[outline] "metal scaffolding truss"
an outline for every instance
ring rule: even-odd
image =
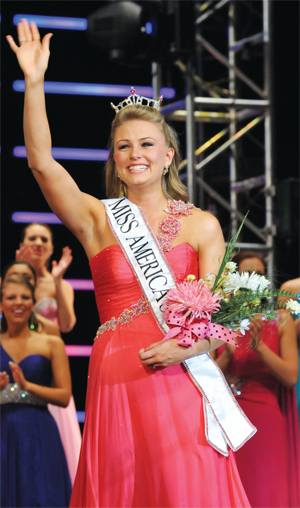
[[[185,75],[186,85],[186,94],[185,99],[163,107],[161,111],[170,120],[186,122],[186,158],[181,165],[181,169],[185,167],[187,172],[182,176],[186,179],[191,201],[203,206],[203,196],[209,196],[230,213],[231,233],[235,234],[243,215],[238,209],[239,195],[259,187],[264,197],[264,226],[260,227],[248,218],[244,226],[251,230],[258,242],[237,243],[238,247],[265,252],[268,275],[272,280],[273,274],[273,249],[275,230],[272,220],[272,212],[274,189],[272,182],[272,149],[270,83],[271,79],[270,50],[270,9],[272,0],[238,1],[221,0],[221,1],[196,2],[195,36],[198,47],[197,56],[205,51],[226,70],[228,86],[226,90],[220,82],[207,82],[195,70],[195,60],[191,59],[185,63],[177,60],[176,64]],[[237,142],[244,136],[248,136],[260,122],[264,132],[262,141],[252,140],[262,148],[262,168],[259,175],[254,170],[250,178],[243,178],[237,155]],[[226,199],[209,185],[203,175],[203,168],[209,169],[211,162],[221,154],[228,156],[228,163],[230,187],[229,199]],[[244,3],[246,8],[257,9],[260,28],[258,33],[251,33],[240,40],[236,40],[237,25],[236,10],[238,4]],[[227,37],[226,56],[204,37],[202,29],[209,18],[212,25],[214,17],[222,11],[227,24],[223,27]],[[238,65],[237,56],[240,51],[255,51],[259,44],[261,49],[262,85],[247,75],[247,67],[243,71]],[[224,124],[214,136],[207,138],[205,128],[206,123]],[[157,87],[157,68],[153,67],[154,83]],[[206,156],[205,152],[209,147],[211,152]]]

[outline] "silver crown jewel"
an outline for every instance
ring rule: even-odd
[[[131,95],[129,96],[118,104],[117,106],[112,103],[111,102],[111,107],[114,109],[116,113],[123,108],[130,105],[134,105],[136,104],[143,105],[155,108],[159,111],[160,107],[160,103],[162,102],[164,96],[160,96],[159,100],[148,98],[135,94],[135,90],[132,86],[131,89]]]

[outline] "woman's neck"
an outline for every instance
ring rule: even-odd
[[[153,192],[141,193],[129,191],[128,194],[128,199],[133,203],[139,206],[147,217],[162,211],[167,207],[167,199],[164,195],[161,189],[159,191]]]
[[[6,332],[2,334],[2,339],[12,339],[17,338],[21,340],[24,339],[24,340],[28,339],[30,335],[32,332],[29,327],[27,322],[26,324],[20,325],[21,324],[16,325],[13,323],[8,323],[8,328]]]
[[[48,269],[47,269],[46,265],[42,264],[44,265],[40,265],[34,266],[36,273],[38,279],[46,277],[49,273]]]

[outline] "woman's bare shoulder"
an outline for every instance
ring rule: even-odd
[[[284,290],[293,292],[298,293],[300,290],[300,277],[293,279],[291,279],[286,281],[281,285],[281,289]]]
[[[197,229],[201,229],[202,232],[208,233],[213,235],[215,232],[219,232],[221,228],[218,220],[212,213],[208,211],[204,211],[195,207],[191,216],[191,221]]]
[[[63,339],[59,336],[46,334],[45,332],[38,333],[37,331],[36,337],[40,342],[42,346],[43,346],[49,350],[50,356],[55,352],[58,351],[65,351],[65,345]]]

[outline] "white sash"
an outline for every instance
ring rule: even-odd
[[[161,310],[162,301],[168,290],[176,285],[176,280],[160,246],[140,208],[125,198],[103,200],[110,226],[138,280],[143,292],[150,304],[152,312],[161,331],[165,334],[169,329],[164,320]],[[254,435],[257,429],[250,422],[236,401],[221,371],[209,354],[205,353],[187,360],[183,362],[191,378],[203,396],[205,419],[205,430],[208,443],[223,455],[228,456],[228,445],[234,451],[238,450],[244,443]]]

